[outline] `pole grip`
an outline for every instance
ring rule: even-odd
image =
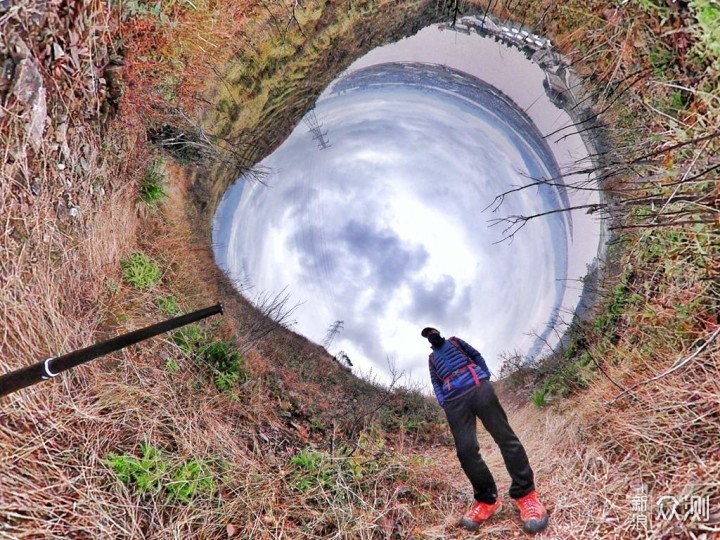
[[[0,376],[0,397],[55,376],[62,372],[102,356],[155,336],[216,314],[223,313],[223,305],[219,303],[213,306],[170,319],[90,346],[55,358],[50,358],[43,361]]]

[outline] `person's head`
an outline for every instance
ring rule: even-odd
[[[425,327],[421,332],[421,336],[425,338],[429,341],[431,345],[436,346],[440,345],[444,340],[440,333],[436,328],[430,327]]]

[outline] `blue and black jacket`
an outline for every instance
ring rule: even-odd
[[[482,381],[490,380],[490,372],[481,354],[466,342],[456,337],[449,337],[439,347],[431,346],[433,351],[430,355],[429,362],[429,369],[435,394],[441,407],[443,407],[446,401],[459,397],[475,386],[479,386]]]

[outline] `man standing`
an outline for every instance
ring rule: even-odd
[[[425,327],[420,334],[430,342],[432,351],[429,360],[429,369],[434,391],[440,405],[444,410],[454,439],[458,458],[465,473],[473,486],[475,502],[471,509],[461,520],[460,525],[469,530],[476,530],[488,519],[501,510],[501,499],[498,495],[494,478],[480,455],[476,431],[476,417],[480,420],[499,448],[512,481],[509,494],[518,506],[524,530],[531,533],[538,533],[547,527],[548,517],[544,505],[539,501],[534,485],[534,476],[524,449],[511,427],[490,381],[490,372],[481,354],[467,343],[458,338],[452,337],[446,340],[436,328]]]

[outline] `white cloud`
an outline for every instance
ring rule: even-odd
[[[537,154],[536,147],[523,142],[533,133],[496,97],[478,87],[477,106],[469,106],[467,96],[457,100],[446,87],[440,92],[431,89],[444,75],[430,68],[418,68],[414,74],[427,86],[395,85],[326,94],[314,111],[332,145],[321,150],[303,122],[279,148],[261,163],[270,169],[269,188],[246,187],[234,213],[222,203],[213,229],[217,256],[232,274],[246,270],[258,290],[277,292],[287,286],[294,300],[304,302],[296,314],[298,331],[319,342],[332,321],[345,320],[345,331],[335,340],[332,351],[344,350],[359,369],[387,374],[386,355],[395,359],[398,367],[421,378],[426,369],[428,346],[418,333],[425,324],[442,325],[444,334],[461,336],[481,350],[491,366],[497,370],[499,352],[533,344],[526,332],[543,328],[564,293],[556,284],[566,273],[565,221],[561,217],[532,221],[512,245],[493,245],[499,238],[499,229],[488,229],[487,222],[493,215],[480,213],[499,192],[526,181],[520,174],[530,167],[552,169],[552,158]],[[508,200],[502,210],[527,214],[547,209],[548,198],[527,190]],[[224,196],[230,201],[239,183]]]

